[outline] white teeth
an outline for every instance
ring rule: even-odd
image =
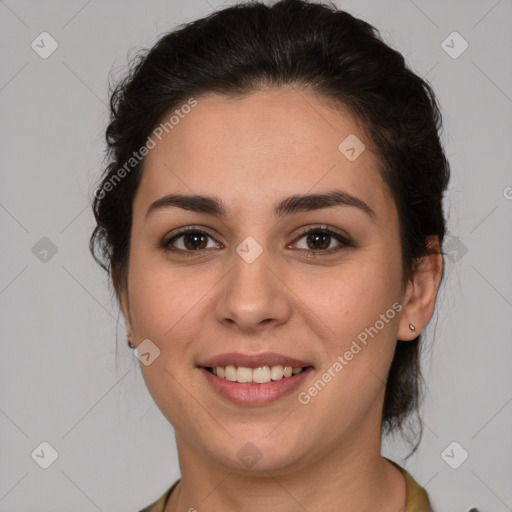
[[[237,371],[235,366],[231,365],[230,365],[225,368],[225,378],[230,381],[234,381],[233,382],[237,380]],[[220,367],[217,367],[217,371],[218,369]]]
[[[252,380],[252,370],[249,368],[242,367],[238,367],[236,374],[237,380],[239,382],[244,383],[251,382]]]
[[[272,366],[270,373],[271,373],[271,379],[274,380],[279,380],[283,378],[283,367],[280,365],[276,365],[278,366]]]
[[[287,378],[300,373],[303,371],[303,367],[296,367],[277,365],[270,367],[266,365],[254,369],[245,367],[236,367],[233,365],[229,365],[225,367],[219,366],[212,368],[212,373],[217,376],[233,382],[246,383],[266,383]]]

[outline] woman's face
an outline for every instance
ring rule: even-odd
[[[175,429],[180,450],[199,453],[204,461],[233,470],[260,470],[288,471],[342,450],[347,454],[376,448],[368,440],[379,440],[385,384],[405,310],[400,312],[407,288],[403,292],[398,214],[389,191],[377,169],[378,162],[366,136],[354,119],[328,107],[311,93],[285,88],[260,92],[237,99],[211,94],[197,97],[197,105],[179,120],[146,156],[142,180],[134,200],[127,293],[122,295],[122,307],[136,345],[144,340],[141,370],[153,399]],[[161,202],[159,207],[152,204],[169,195],[209,197],[209,201]],[[337,201],[305,196],[333,194]],[[261,383],[234,382],[229,379],[256,379]],[[304,369],[291,377],[287,367]],[[179,235],[188,227],[196,231]],[[222,367],[212,373],[207,367]]]

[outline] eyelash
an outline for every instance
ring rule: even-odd
[[[315,250],[299,249],[310,255],[308,256],[329,255],[335,253],[341,250],[345,247],[354,247],[355,245],[349,238],[334,231],[320,226],[303,229],[293,243],[295,243],[306,235],[313,233],[320,233],[328,235],[343,245],[341,245],[333,249],[321,250]],[[165,251],[172,252],[179,252],[188,257],[193,257],[207,249],[188,250],[171,248],[171,244],[184,235],[191,233],[198,233],[214,239],[208,232],[193,226],[191,226],[182,230],[168,239],[164,239],[159,246]]]

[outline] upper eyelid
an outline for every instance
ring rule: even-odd
[[[310,232],[315,231],[322,231],[337,235],[342,238],[350,239],[349,235],[343,232],[343,230],[338,229],[330,227],[324,224],[320,225],[317,225],[302,227],[296,237],[296,239],[301,236]]]

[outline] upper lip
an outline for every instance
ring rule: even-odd
[[[272,366],[280,365],[285,366],[289,366],[293,368],[312,366],[310,363],[280,354],[271,352],[255,354],[234,353],[226,353],[217,355],[205,360],[198,364],[198,366],[205,367],[224,367],[230,365],[238,367],[257,368],[265,365]]]

